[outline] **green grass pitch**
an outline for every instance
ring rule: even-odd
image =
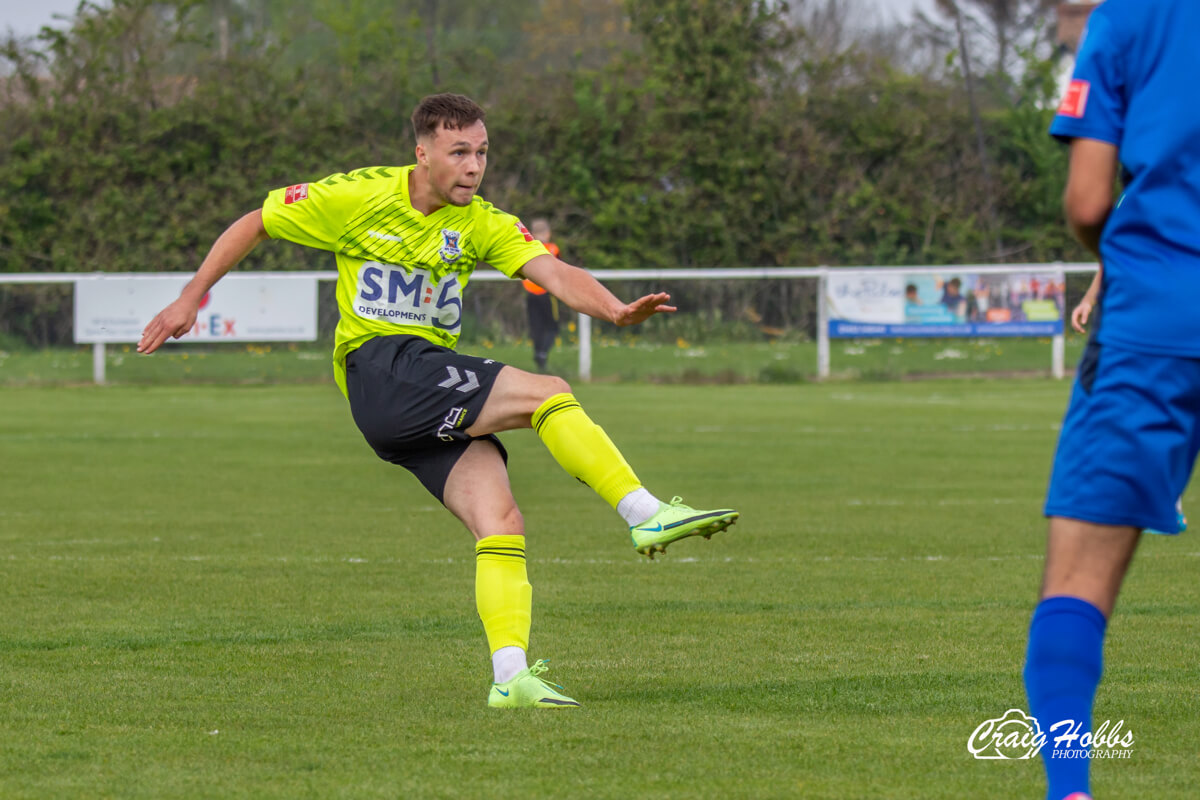
[[[618,519],[596,496],[560,472],[530,431],[507,433],[514,487],[526,518],[535,599],[532,657],[552,659],[552,676],[585,705],[580,711],[504,713],[484,707],[491,668],[473,602],[473,552],[468,536],[404,471],[378,461],[356,433],[343,400],[331,386],[0,388],[0,796],[7,798],[888,798],[1039,797],[1044,787],[1039,761],[975,761],[965,743],[978,723],[1025,704],[1020,673],[1045,536],[1040,504],[1068,385],[1045,381],[963,381],[761,386],[579,385],[577,393],[655,493],[740,508],[742,520],[727,534],[677,543],[655,563],[636,556]],[[1136,738],[1132,758],[1095,764],[1098,797],[1189,798],[1199,782],[1200,547],[1187,535],[1144,541],[1111,626],[1096,719],[1123,719]]]

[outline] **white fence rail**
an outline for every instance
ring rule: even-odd
[[[1094,263],[1054,263],[990,264],[959,264],[936,266],[911,266],[889,267],[871,266],[837,267],[774,267],[719,269],[656,269],[594,270],[590,273],[599,281],[628,280],[662,281],[666,289],[671,282],[682,280],[774,280],[813,278],[818,280],[817,374],[820,379],[829,378],[831,368],[827,285],[829,273],[840,269],[873,271],[881,275],[914,275],[1044,273],[1063,275],[1070,273],[1094,273],[1099,266]],[[178,277],[180,273],[28,273],[0,274],[0,284],[29,284],[76,283],[82,280],[117,279],[132,281]],[[582,381],[590,380],[592,364],[592,319],[580,313],[578,323],[579,355],[579,376]],[[1051,372],[1057,379],[1064,376],[1064,338],[1061,333],[1051,338]],[[322,281],[337,281],[336,271],[297,271],[293,272],[253,272],[254,276],[307,277]],[[105,343],[93,343],[93,378],[98,383],[105,383]],[[505,281],[510,279],[500,273],[482,269],[471,277],[473,281]]]

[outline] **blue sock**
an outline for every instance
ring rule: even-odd
[[[1032,716],[1037,719],[1048,742],[1041,752],[1048,779],[1048,800],[1061,800],[1074,792],[1089,792],[1089,758],[1072,758],[1068,750],[1081,750],[1078,738],[1054,750],[1054,738],[1066,732],[1065,727],[1051,733],[1050,727],[1062,720],[1073,720],[1082,724],[1078,731],[1079,735],[1091,731],[1093,699],[1102,673],[1102,652],[1106,621],[1102,612],[1092,604],[1075,597],[1060,596],[1043,599],[1035,609],[1031,622],[1024,678]]]

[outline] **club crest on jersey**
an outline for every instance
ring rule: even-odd
[[[290,186],[285,189],[284,202],[285,205],[308,199],[308,183]]]
[[[446,229],[442,229],[441,232],[443,236],[443,245],[439,252],[442,259],[447,263],[452,263],[459,259],[463,252],[461,246],[461,232]]]

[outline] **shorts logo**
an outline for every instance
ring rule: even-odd
[[[1070,83],[1057,111],[1058,115],[1079,119],[1084,117],[1090,89],[1090,82],[1074,78]]]
[[[447,263],[452,263],[459,259],[463,252],[460,245],[462,233],[448,229],[442,229],[442,233],[444,242],[442,247],[439,252],[442,259]]]
[[[308,199],[308,184],[304,183],[287,187],[285,190],[284,203],[286,205]]]
[[[514,223],[526,241],[530,243],[535,240],[529,231],[519,219]]]
[[[476,389],[480,386],[476,373],[470,370],[462,370],[465,377],[460,377],[459,371],[456,367],[447,365],[447,369],[449,377],[437,385],[440,387],[448,389],[453,388],[457,391],[464,393],[468,393]]]
[[[467,409],[462,407],[455,407],[450,410],[445,417],[443,422],[436,434],[439,439],[448,442],[454,441],[454,437],[449,433],[458,428],[466,415]]]

